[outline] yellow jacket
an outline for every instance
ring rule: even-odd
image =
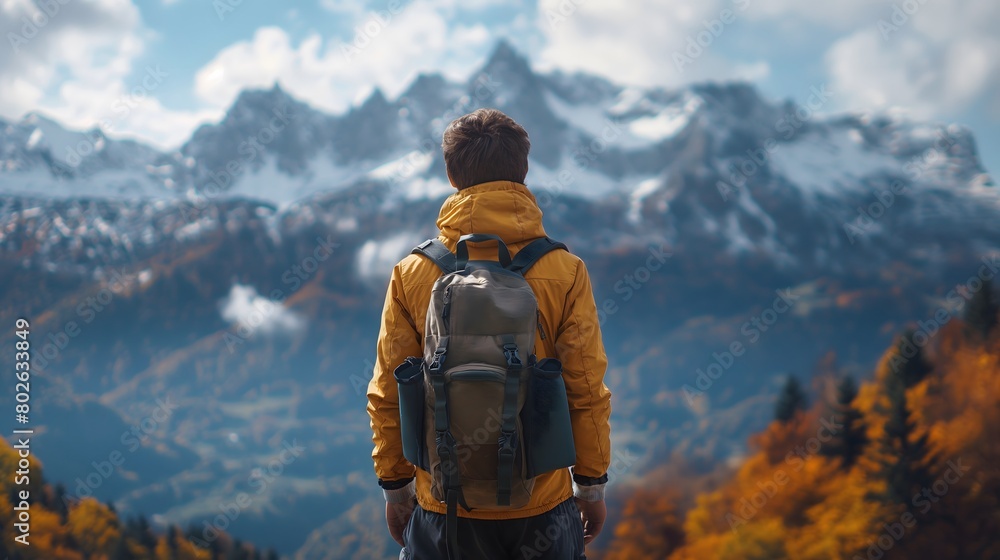
[[[535,352],[539,359],[552,356],[562,362],[572,421],[577,460],[574,470],[577,475],[596,478],[606,474],[610,463],[610,392],[603,381],[607,363],[590,278],[583,260],[565,251],[554,251],[543,258],[524,276],[537,297],[546,338],[536,335]],[[430,495],[430,474],[414,467],[403,456],[399,425],[398,392],[393,370],[409,356],[422,356],[423,329],[432,286],[441,272],[428,258],[410,254],[393,268],[384,307],[377,347],[377,359],[368,389],[368,411],[373,432],[373,456],[377,477],[388,482],[416,477],[417,502],[425,509],[445,514],[445,506]],[[491,233],[501,236],[513,255],[532,240],[546,235],[542,225],[542,214],[532,193],[522,184],[498,180],[470,187],[451,195],[442,206],[437,223],[441,240],[454,252],[459,236],[471,233]],[[571,474],[567,468],[538,476],[530,501],[524,508],[502,511],[459,510],[459,516],[483,519],[521,518],[541,514],[572,496]],[[470,259],[496,259],[495,244],[470,247]]]

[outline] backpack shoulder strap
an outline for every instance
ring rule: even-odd
[[[548,237],[543,237],[531,242],[520,250],[518,252],[512,260],[511,264],[508,269],[523,275],[539,260],[545,255],[551,251],[559,249],[568,250],[567,246],[563,243],[554,240]]]
[[[457,263],[456,256],[439,240],[434,237],[423,242],[412,250],[410,254],[421,254],[432,260],[442,271],[445,275],[457,271]]]

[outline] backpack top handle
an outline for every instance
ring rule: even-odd
[[[498,256],[501,266],[508,268],[511,264],[511,257],[508,249],[506,245],[499,236],[492,234],[468,234],[460,237],[456,249],[456,266],[457,270],[465,270],[469,259],[467,243],[475,243],[494,240],[498,245]]]

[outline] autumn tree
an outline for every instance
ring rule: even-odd
[[[636,558],[666,558],[683,543],[684,537],[682,522],[678,515],[675,504],[675,496],[664,492],[641,489],[632,494],[626,501],[621,514],[621,522],[614,528],[614,538],[607,553],[603,557],[607,560],[630,560]]]
[[[748,560],[786,560],[790,559],[785,543],[786,538],[781,520],[774,518],[770,518],[749,525],[740,533],[739,537],[728,540],[721,548],[718,558]]]
[[[679,502],[661,499],[664,492],[691,485],[692,481],[676,479],[643,487],[644,495],[631,498],[608,551],[612,560],[623,558],[761,560],[827,560],[847,558],[964,560],[1000,558],[1000,417],[1000,354],[993,345],[970,344],[961,333],[963,326],[955,323],[946,332],[948,343],[936,343],[933,363],[923,353],[930,340],[926,332],[908,332],[896,339],[870,381],[857,384],[848,377],[837,382],[832,420],[819,403],[806,410],[804,389],[792,378],[787,379],[775,408],[776,421],[750,439],[748,451],[737,468],[719,474],[701,493]],[[672,503],[691,504],[677,515],[683,520],[675,548],[657,523],[673,527]],[[799,453],[793,445],[809,449],[810,440],[822,441],[822,432],[835,436],[822,443],[819,457]],[[994,324],[988,335],[1000,337],[1000,329]]]
[[[72,536],[83,552],[92,555],[110,554],[114,549],[117,542],[120,538],[119,522],[116,516],[98,501],[92,498],[85,498],[77,502],[69,512],[67,525]]]
[[[167,537],[156,535],[144,516],[136,516],[124,524],[111,503],[102,503],[94,498],[70,499],[62,485],[54,486],[45,482],[41,466],[35,457],[30,456],[32,478],[28,487],[32,497],[37,497],[31,506],[30,546],[15,545],[14,508],[8,496],[14,496],[13,477],[0,479],[0,558],[12,560],[222,560],[217,556],[213,557],[209,551],[198,548],[190,541],[184,538],[176,527],[170,530]],[[17,465],[19,455],[6,440],[0,439],[0,469]],[[251,554],[256,554],[255,549],[247,544],[242,546]],[[220,541],[228,539],[228,535],[220,533]]]

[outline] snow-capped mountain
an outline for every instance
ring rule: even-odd
[[[699,84],[676,90],[629,88],[587,74],[535,74],[527,60],[502,41],[484,66],[464,83],[452,83],[435,74],[420,75],[402,95],[392,101],[376,89],[366,101],[342,115],[327,115],[310,107],[279,87],[242,93],[220,122],[201,126],[177,152],[163,154],[135,142],[110,140],[99,130],[71,132],[39,114],[30,114],[18,123],[0,123],[0,192],[10,195],[0,218],[4,223],[2,246],[11,249],[11,235],[29,223],[42,248],[59,245],[87,229],[89,251],[124,256],[130,251],[101,249],[128,239],[132,244],[159,243],[166,236],[183,237],[219,223],[194,226],[185,219],[150,232],[148,216],[177,205],[213,208],[224,201],[248,200],[279,209],[365,186],[385,202],[436,199],[450,193],[439,154],[440,133],[452,118],[480,106],[496,106],[526,124],[533,141],[528,182],[544,203],[559,200],[600,207],[617,243],[652,232],[668,244],[704,244],[729,253],[764,254],[782,265],[818,264],[839,250],[884,235],[890,242],[909,230],[948,229],[951,222],[987,235],[997,233],[998,190],[981,166],[972,136],[965,128],[915,122],[887,115],[819,116],[810,108],[764,100],[750,84]],[[92,205],[119,208],[110,222],[101,212],[79,210],[81,199]],[[831,94],[818,87],[809,103],[822,106]],[[39,220],[29,219],[39,203],[46,207]]]
[[[0,119],[0,190],[3,194],[55,198],[160,198],[172,196],[165,175],[166,170],[155,164],[163,156],[154,149],[135,141],[109,139],[99,127],[86,131],[69,131],[54,121],[38,113],[30,113],[17,123],[8,123]]]

